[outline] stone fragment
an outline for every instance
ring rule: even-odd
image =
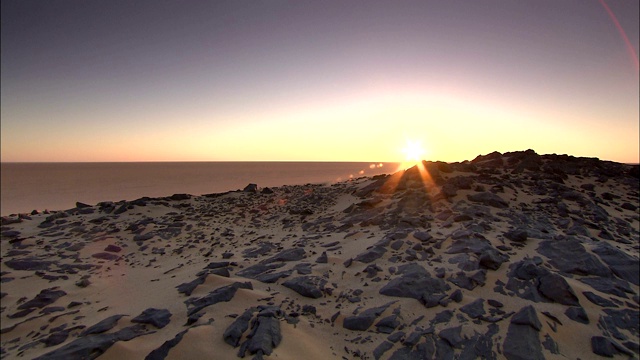
[[[295,278],[288,280],[282,283],[282,285],[295,291],[299,294],[306,297],[313,298],[319,298],[323,296],[323,291],[325,286],[327,282],[325,279],[318,276],[300,276]]]
[[[154,326],[159,329],[164,328],[170,321],[172,314],[166,309],[148,308],[139,315],[131,320],[131,322],[135,323],[150,324]]]

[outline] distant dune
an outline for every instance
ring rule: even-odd
[[[89,205],[79,203],[71,210],[2,218],[1,355],[3,359],[233,359],[240,357],[275,359],[545,359],[639,358],[639,259],[640,231],[638,166],[563,155],[539,155],[530,150],[501,154],[496,152],[460,163],[424,162],[402,172],[328,185],[305,185],[265,188],[251,184],[242,191],[196,196],[186,194]]]

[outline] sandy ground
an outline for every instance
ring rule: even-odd
[[[490,165],[491,159],[473,161],[475,168],[440,166],[423,180],[410,171],[388,178],[363,178],[331,185],[287,186],[254,192],[236,192],[207,196],[180,196],[84,206],[65,211],[3,217],[2,240],[1,358],[56,358],[155,359],[237,359],[240,348],[226,343],[223,334],[246,310],[256,306],[249,329],[243,332],[238,342],[268,342],[266,359],[405,358],[421,354],[422,358],[450,357],[515,358],[504,348],[516,338],[508,335],[516,314],[531,304],[541,325],[522,348],[523,358],[572,359],[598,358],[592,345],[594,337],[606,338],[614,358],[638,358],[638,286],[631,275],[621,276],[597,252],[602,243],[609,244],[627,258],[624,269],[638,271],[639,227],[637,178],[617,174],[605,180],[584,169],[564,175],[560,196],[547,179],[535,179],[536,170],[514,171],[509,166],[509,154],[503,154],[501,166]],[[539,256],[539,268],[561,277],[589,319],[588,325],[567,317],[568,305],[552,295],[527,300],[523,289],[503,289],[514,277],[514,266]],[[418,264],[445,286],[440,303],[430,305],[418,298],[380,294],[406,264]],[[584,258],[575,271],[561,268],[557,261],[539,252],[544,243],[569,239],[579,242]],[[251,288],[238,288],[231,298],[201,308],[198,319],[187,324],[192,301],[224,287],[249,282]],[[594,276],[590,267],[594,261],[614,272],[602,277],[626,284],[626,291],[601,291],[580,280]],[[472,250],[452,252],[461,240],[487,244],[503,259],[496,268],[479,262],[483,254]],[[326,282],[315,299],[283,285],[289,280],[311,275]],[[345,319],[388,304],[363,330],[345,329]],[[280,310],[275,317],[279,330],[253,336],[250,329],[264,331],[258,312],[270,306]],[[149,308],[167,310],[171,315],[166,325],[131,321]],[[284,274],[272,282],[238,274],[257,264],[278,265],[257,275]],[[82,334],[88,328],[113,315],[124,315],[112,326],[97,334]],[[492,193],[507,205],[494,206],[469,198],[478,193]],[[476,318],[461,309],[479,299],[487,316]],[[130,339],[99,340],[137,326],[137,335]],[[228,262],[228,274],[205,270],[210,263]],[[510,240],[505,234],[517,228],[527,230],[526,240]],[[149,355],[182,332],[183,336],[163,354]],[[202,277],[189,296],[178,291],[177,287]],[[467,280],[479,271],[484,273],[476,283],[455,284],[457,273]],[[397,320],[389,331],[376,326],[380,320],[391,317]],[[594,203],[608,215],[597,223],[592,219]],[[385,251],[370,262],[361,255],[378,247]],[[587,298],[585,291],[609,300],[609,304],[597,304]],[[292,249],[302,249],[302,255],[271,259]],[[475,341],[495,326],[495,332],[484,337],[485,351]],[[445,184],[456,183],[455,193],[444,194]],[[451,312],[449,319],[434,321],[436,315]],[[465,186],[455,181],[464,176],[472,180]],[[452,338],[443,334],[451,329],[460,336]],[[437,353],[424,350],[430,344],[436,344]],[[533,277],[530,283],[539,288],[541,279]],[[458,289],[462,297],[447,301]],[[502,307],[491,305],[488,300],[497,301]],[[246,357],[260,356],[246,350]],[[327,261],[317,261],[324,252]]]

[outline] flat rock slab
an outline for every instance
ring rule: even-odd
[[[343,325],[344,329],[363,331],[368,329],[374,322],[393,302],[391,302],[381,306],[373,308],[367,309],[356,315],[344,318]]]
[[[507,201],[506,201],[499,196],[490,192],[483,192],[475,194],[467,195],[467,197],[470,201],[475,202],[481,203],[485,205],[497,208],[506,208],[509,206]]]
[[[537,250],[541,254],[550,259],[549,263],[561,271],[567,273],[586,276],[591,275],[603,277],[611,277],[612,273],[610,269],[599,261],[597,257],[587,252],[580,240],[570,238],[563,240],[549,240],[541,242]]]
[[[401,297],[415,298],[425,304],[428,298],[434,295],[444,295],[450,288],[443,279],[436,278],[432,278],[425,268],[415,263],[414,264],[404,265],[399,267],[398,272],[401,276],[394,279],[380,289],[379,293],[383,295]]]
[[[131,320],[131,322],[136,323],[150,324],[154,326],[159,329],[165,327],[170,321],[172,314],[166,309],[148,308],[139,315]]]
[[[327,282],[324,278],[317,276],[301,276],[299,277],[293,278],[282,283],[282,285],[293,290],[299,294],[306,297],[313,298],[319,298],[323,296],[323,291],[325,286]]]
[[[80,359],[94,359],[106,352],[112,345],[119,341],[127,341],[140,336],[154,333],[146,331],[143,325],[136,325],[119,330],[114,333],[109,333],[97,334],[79,338],[53,351],[34,359],[35,360],[57,360]]]

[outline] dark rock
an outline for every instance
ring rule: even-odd
[[[432,278],[428,272],[424,268],[417,264],[411,264],[400,266],[397,273],[403,275],[392,280],[386,285],[380,289],[379,293],[383,295],[414,298],[426,305],[430,296],[443,294],[443,297],[450,288],[442,279]]]
[[[137,325],[121,329],[114,333],[108,333],[96,334],[91,336],[81,337],[53,351],[36,358],[38,360],[56,360],[79,359],[94,359],[106,352],[112,345],[119,341],[128,341],[139,336],[150,334],[145,329],[143,325]]]
[[[284,266],[286,264],[282,262],[276,262],[272,263],[265,264],[259,263],[249,267],[237,272],[236,275],[247,278],[254,279],[258,279],[259,276],[268,272],[272,272],[274,270]]]
[[[393,314],[384,318],[377,322],[375,326],[376,326],[378,332],[383,333],[390,334],[401,324],[397,319],[397,315]]]
[[[505,233],[504,236],[508,239],[514,242],[521,243],[522,243],[526,242],[528,238],[528,234],[527,230],[523,229],[514,229],[516,230],[511,230]]]
[[[180,201],[187,200],[191,198],[191,195],[182,193],[180,194],[174,194],[168,198],[171,200],[174,201]]]
[[[462,343],[464,339],[462,338],[461,333],[462,326],[458,326],[456,327],[448,328],[443,330],[438,333],[438,336],[445,341],[454,348],[459,348]]]
[[[23,309],[42,308],[51,304],[61,297],[67,294],[64,290],[55,290],[58,288],[51,288],[49,289],[44,289],[32,299],[18,306],[18,309]]]
[[[479,263],[482,267],[493,270],[497,270],[500,268],[501,264],[508,260],[508,257],[493,249],[489,249],[480,256]]]
[[[548,273],[539,279],[540,283],[538,287],[541,294],[552,301],[565,305],[575,306],[579,305],[579,301],[573,290],[567,282],[562,276],[552,273]]]
[[[120,259],[120,256],[107,252],[99,252],[101,253],[92,254],[91,256],[98,259],[105,260],[114,261]]]
[[[182,339],[189,329],[177,333],[175,337],[170,340],[165,341],[161,346],[155,349],[145,357],[145,360],[164,360],[168,356],[169,350],[177,345]]]
[[[456,239],[455,238],[455,234],[453,234],[454,240],[446,252],[448,254],[456,254],[465,253],[463,254],[473,253],[479,256],[488,251],[493,250],[490,242],[484,238],[477,235],[473,235],[469,236],[465,234]]]
[[[463,297],[462,291],[460,289],[456,289],[453,293],[450,294],[449,298],[457,303],[459,303],[462,301]]]
[[[542,325],[537,316],[536,311],[533,306],[529,305],[524,307],[514,315],[511,319],[511,323],[514,324],[524,325],[528,325],[532,327],[539,332],[542,328]]]
[[[370,249],[369,249],[362,253],[356,256],[353,260],[365,263],[369,263],[374,261],[382,257],[387,250],[384,247],[380,246],[375,246]]]
[[[543,347],[547,350],[553,354],[560,354],[558,343],[553,340],[549,334],[545,334],[545,339],[542,343]]]
[[[570,319],[583,324],[589,324],[589,319],[585,310],[581,307],[570,307],[566,309],[565,314]]]
[[[145,241],[150,239],[153,238],[154,234],[153,232],[147,232],[149,233],[142,234],[138,234],[134,236],[133,240],[137,242],[140,241]]]
[[[604,307],[612,307],[617,308],[618,306],[612,301],[598,295],[592,292],[586,291],[582,293],[589,301],[599,306]]]
[[[109,244],[104,250],[104,251],[109,252],[119,253],[122,249],[121,247],[115,245]],[[67,250],[69,249],[68,247]]]
[[[593,255],[587,252],[579,240],[570,238],[565,240],[550,240],[541,242],[537,250],[541,254],[550,259],[549,263],[563,272],[579,275],[594,275],[602,277],[611,277],[611,271]]]
[[[276,317],[263,314],[263,312],[272,312],[271,308],[266,310],[263,310],[259,313],[256,321],[257,323],[255,330],[247,341],[247,349],[252,354],[259,354],[270,355],[275,347],[279,345],[282,339],[279,320]]]
[[[372,325],[376,318],[382,314],[393,302],[374,308],[372,308],[365,310],[359,314],[354,316],[346,317],[343,322],[343,327],[350,330],[354,330],[363,331],[367,329]]]
[[[45,261],[37,259],[32,259],[26,258],[28,259],[13,259],[5,261],[4,264],[10,268],[14,270],[26,270],[33,271],[44,270],[48,270],[51,265],[55,263],[54,261]]]
[[[257,193],[258,192],[258,188],[257,184],[249,183],[243,190],[243,192],[253,193]]]
[[[499,196],[490,192],[482,192],[475,194],[467,195],[467,198],[471,201],[481,203],[485,205],[497,208],[508,208],[508,202],[503,199]]]
[[[69,330],[61,330],[63,331],[58,331],[51,334],[46,338],[41,340],[45,345],[45,347],[49,347],[57,345],[63,343],[68,338],[69,334]]]
[[[614,278],[590,277],[583,277],[578,280],[582,282],[591,286],[596,290],[613,295],[619,296],[620,297],[627,298],[627,295],[624,293],[634,293],[630,286],[626,281]]]
[[[508,328],[507,335],[503,344],[503,355],[509,360],[544,360],[541,343],[540,343],[538,331],[531,326],[511,323]]]
[[[159,329],[165,327],[170,321],[172,314],[166,309],[148,308],[139,315],[131,320],[131,322],[135,323],[150,324],[154,326]]]
[[[431,234],[425,231],[417,231],[413,233],[413,235],[414,237],[422,242],[427,242],[434,238],[433,237]]]
[[[79,335],[80,337],[89,335],[94,334],[100,334],[112,329],[117,323],[124,315],[113,315],[93,325],[86,329]]]
[[[301,276],[285,281],[282,285],[295,291],[301,295],[307,297],[314,298],[318,298],[322,297],[323,291],[327,281],[319,276]]]
[[[484,299],[480,298],[479,298],[468,304],[461,307],[460,306],[460,311],[468,315],[471,319],[476,319],[480,317],[486,313],[484,309]]]
[[[374,359],[378,360],[382,357],[384,353],[391,349],[393,347],[393,343],[388,341],[384,341],[378,345],[373,351],[373,353]]]
[[[595,253],[606,263],[616,276],[633,284],[640,285],[640,262],[624,252],[605,242],[601,242],[594,248],[591,250]]]
[[[328,263],[328,257],[326,251],[323,251],[321,255],[316,259],[316,263]]]
[[[613,343],[607,338],[600,336],[593,336],[591,339],[592,352],[597,355],[608,357],[613,357],[616,352],[614,348]]]
[[[234,320],[224,332],[222,337],[226,343],[234,347],[240,346],[240,339],[242,335],[249,327],[249,321],[253,315],[257,308],[250,308],[241,315]]]
[[[206,307],[221,302],[229,302],[233,297],[238,289],[246,289],[253,290],[253,285],[249,282],[241,283],[236,281],[235,283],[218,288],[206,295],[200,298],[190,298],[184,302],[186,303],[188,310],[188,316],[199,312]]]
[[[291,248],[293,249],[288,249],[281,252],[269,258],[260,262],[264,264],[267,264],[275,262],[283,262],[298,261],[303,259],[305,255],[305,250],[302,248]]]

